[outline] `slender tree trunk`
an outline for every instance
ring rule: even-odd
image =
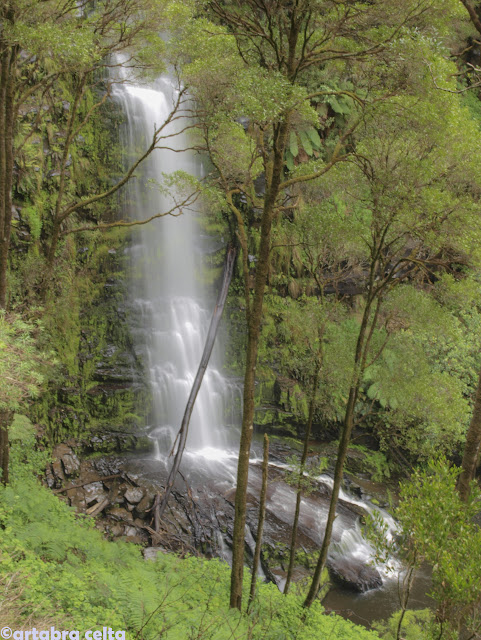
[[[14,112],[15,90],[15,70],[17,54],[17,47],[6,48],[5,44],[0,58],[0,186],[0,308],[6,308],[7,302],[7,288],[8,256],[10,243],[12,212],[12,193],[14,154],[13,148],[14,144],[14,129],[15,123]]]
[[[311,606],[318,594],[322,572],[325,566],[332,535],[333,526],[335,518],[340,488],[342,483],[344,467],[354,422],[355,407],[366,359],[366,352],[376,321],[379,305],[373,320],[369,333],[367,332],[373,302],[372,297],[368,297],[359,332],[354,361],[352,379],[345,414],[342,433],[338,448],[331,499],[324,537],[318,560],[309,591],[303,604],[307,608]],[[371,287],[373,278],[374,268],[371,272]]]
[[[470,482],[474,479],[481,446],[481,373],[480,371],[475,397],[475,401],[473,413],[466,437],[466,441],[462,463],[462,470],[458,480],[458,489],[460,496],[463,501],[467,501],[470,491]]]
[[[5,308],[6,304],[6,276],[8,261],[8,248],[5,241],[5,223],[6,205],[5,201],[6,169],[6,155],[5,151],[6,141],[6,95],[8,68],[8,50],[4,43],[0,56],[0,308]]]
[[[402,640],[401,635],[402,629],[402,625],[407,609],[408,603],[410,598],[412,587],[414,580],[416,568],[414,563],[409,569],[403,581],[403,589],[401,597],[401,612],[398,623],[397,628],[396,636],[396,640]]]
[[[303,450],[300,463],[299,476],[296,499],[296,505],[291,538],[289,562],[285,586],[283,591],[286,595],[289,591],[294,565],[298,526],[300,511],[300,507],[302,495],[302,481],[306,463],[308,450],[308,445],[311,433],[314,414],[316,403],[317,388],[319,380],[319,370],[317,370],[313,380],[309,410],[308,421],[305,436]]]
[[[272,164],[272,173],[268,181],[269,185],[265,198],[261,224],[260,245],[256,271],[253,302],[248,313],[248,329],[244,386],[242,427],[240,440],[235,501],[235,513],[233,537],[233,552],[231,576],[230,607],[241,609],[242,604],[242,594],[244,558],[246,507],[250,450],[253,432],[255,376],[265,288],[267,283],[272,225],[275,214],[284,161],[284,153],[289,125],[289,118],[287,115],[276,131],[276,138]],[[250,300],[246,300],[246,308],[249,308]]]
[[[1,481],[4,485],[8,484],[9,478],[9,453],[8,430],[9,425],[13,416],[12,412],[7,410],[2,410],[0,413],[0,466],[2,475],[1,477]]]
[[[262,483],[259,508],[259,515],[255,551],[253,561],[251,582],[249,599],[248,604],[248,612],[252,605],[255,595],[257,576],[260,559],[264,523],[265,517],[268,474],[269,440],[267,434],[264,434],[263,458],[262,475]]]

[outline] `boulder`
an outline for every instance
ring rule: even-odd
[[[63,469],[63,466],[60,459],[56,458],[54,458],[51,464],[52,473],[55,479],[64,482],[66,478],[65,477]]]
[[[119,507],[115,507],[108,510],[108,516],[116,520],[124,521],[129,522],[133,522],[133,517],[131,513],[127,510]]]
[[[162,547],[148,547],[143,550],[144,559],[149,560],[154,560],[156,559],[158,554],[161,553],[168,553],[168,551]]]
[[[337,583],[345,588],[362,593],[382,586],[382,578],[378,571],[374,568],[361,562],[352,556],[336,556],[330,558],[327,563],[331,578]]]
[[[70,453],[65,454],[62,458],[62,462],[64,467],[65,473],[68,476],[72,475],[78,472],[80,468],[80,463],[78,458],[72,450]]]
[[[137,516],[146,517],[147,513],[151,509],[153,501],[153,497],[146,494],[138,503],[135,507]]]
[[[87,484],[83,487],[85,496],[85,500],[86,504],[90,506],[95,502],[99,503],[103,501],[107,497],[107,493],[104,489],[102,482],[97,481]]]
[[[142,489],[138,487],[129,487],[124,493],[124,497],[127,502],[134,505],[140,503],[144,495],[144,493]]]
[[[69,446],[65,444],[58,444],[53,451],[53,457],[54,461],[52,465],[54,470],[54,474],[61,479],[63,474],[59,472],[62,467],[66,477],[77,473],[80,469],[80,462],[77,456]]]

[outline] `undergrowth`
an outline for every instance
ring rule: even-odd
[[[159,553],[155,561],[143,559],[140,546],[105,540],[90,518],[78,515],[36,480],[32,469],[39,464],[38,454],[26,455],[29,448],[24,441],[15,445],[12,452],[12,484],[0,489],[0,626],[9,625],[13,630],[36,628],[78,629],[82,633],[89,629],[100,629],[104,626],[126,631],[125,637],[131,640],[234,640],[238,639],[271,640],[369,640],[379,636],[337,616],[324,614],[320,603],[315,604],[303,620],[302,600],[296,595],[283,596],[273,584],[259,584],[257,599],[250,616],[228,608],[229,566],[221,561],[190,557],[182,559],[170,554]]]

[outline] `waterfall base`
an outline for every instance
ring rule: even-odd
[[[196,452],[187,452],[163,521],[161,535],[156,537],[152,523],[152,506],[155,495],[162,494],[170,465],[170,460],[159,461],[152,455],[142,458],[137,455],[105,457],[81,461],[74,469],[71,463],[74,456],[73,451],[58,449],[59,461],[52,466],[50,480],[52,486],[64,485],[61,490],[71,504],[79,510],[98,517],[98,524],[112,537],[183,553],[197,553],[229,560],[233,529],[236,461],[236,452],[207,448]],[[362,538],[359,526],[359,514],[366,514],[371,507],[344,493],[339,504],[329,565],[332,578],[344,587],[359,592],[379,588],[383,582],[380,573],[370,565],[370,547]],[[287,565],[295,491],[284,481],[286,463],[277,457],[275,443],[272,450],[277,460],[270,465],[267,509],[264,539],[263,575],[282,589]],[[302,551],[297,561],[297,576],[308,575],[321,541],[330,497],[329,478],[325,477],[314,493],[302,501],[297,547]],[[259,493],[261,478],[259,458],[252,458],[251,463],[247,511],[246,550],[255,548],[252,533],[256,531]],[[280,456],[286,447],[280,446]]]

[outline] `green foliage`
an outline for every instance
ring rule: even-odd
[[[298,420],[307,421],[308,407],[313,381],[316,371],[320,371],[320,381],[317,391],[317,403],[327,415],[338,398],[342,362],[340,355],[340,346],[334,337],[344,342],[350,341],[351,336],[345,334],[343,320],[347,311],[336,301],[321,301],[313,296],[302,296],[294,301],[291,297],[266,296],[266,311],[259,358],[261,363],[266,367],[265,377],[272,373],[272,363],[275,363],[277,373],[282,376],[288,376],[290,383],[286,385],[286,397],[282,396],[280,400],[287,410],[291,411]]]
[[[0,410],[16,411],[20,409],[28,399],[38,395],[44,378],[43,371],[48,361],[48,355],[37,350],[35,335],[39,330],[38,325],[26,322],[16,315],[0,312]]]
[[[34,441],[35,427],[27,416],[16,413],[13,418],[13,420],[9,428],[9,440],[13,442],[18,441],[28,447],[32,447]]]
[[[315,127],[311,126],[306,129],[301,130],[297,133],[293,130],[290,134],[290,140],[286,152],[286,165],[289,170],[293,171],[296,163],[296,159],[299,155],[300,150],[304,152],[309,157],[319,157],[323,145],[320,137]]]
[[[430,631],[433,619],[433,612],[427,608],[423,610],[409,610],[405,612],[401,627],[401,637],[405,640],[426,640],[429,636]],[[397,611],[386,621],[375,621],[372,626],[380,635],[385,640],[397,640],[397,631],[401,612]]]
[[[478,127],[481,127],[481,102],[478,95],[477,91],[472,89],[464,92],[461,96],[461,100],[464,105],[468,108],[472,118],[478,125]]]
[[[386,301],[386,346],[375,362],[367,369],[364,377],[367,398],[375,400],[387,411],[385,425],[376,429],[382,443],[387,438],[418,456],[429,457],[436,451],[449,451],[461,442],[469,419],[469,406],[467,400],[476,383],[479,364],[479,313],[473,304],[466,311],[448,304],[448,291],[455,295],[457,285],[447,275],[438,282],[438,300],[419,289],[406,285],[396,288]],[[459,283],[460,292],[478,289],[467,283]],[[443,295],[445,304],[440,304]]]
[[[326,636],[334,640],[367,640],[378,636],[337,616],[324,614],[318,602],[307,613],[305,621],[300,597],[295,595],[283,596],[274,585],[261,584],[251,617],[228,608],[229,567],[224,563],[191,557],[182,559],[170,554],[159,553],[155,562],[142,560],[139,547],[130,544],[107,542],[93,526],[93,519],[75,516],[74,512],[36,481],[14,451],[15,480],[8,488],[0,487],[0,580],[3,588],[0,603],[0,621],[17,627],[27,620],[30,626],[47,617],[59,628],[96,629],[106,626],[125,630],[128,640],[141,636],[146,640],[159,638],[159,629],[167,640],[182,640],[189,638],[216,640],[242,639],[265,640],[308,640]]]
[[[385,453],[381,451],[373,451],[362,445],[349,444],[349,450],[354,450],[363,454],[361,465],[361,470],[366,473],[376,482],[382,482],[390,478],[393,470],[393,465],[387,458]],[[349,458],[348,456],[347,466],[349,469]],[[357,471],[357,469],[353,469],[353,471]]]
[[[474,485],[467,503],[461,501],[455,486],[460,470],[447,464],[446,459],[431,461],[427,469],[416,471],[410,481],[401,485],[399,505],[394,513],[399,525],[397,540],[387,542],[380,522],[372,522],[369,528],[370,534],[376,545],[380,557],[391,555],[395,549],[408,567],[415,570],[425,561],[432,566],[432,587],[429,595],[438,603],[428,638],[457,639],[461,628],[465,627],[473,633],[477,629],[479,600],[481,596],[481,531],[473,520],[479,510],[480,492]]]

